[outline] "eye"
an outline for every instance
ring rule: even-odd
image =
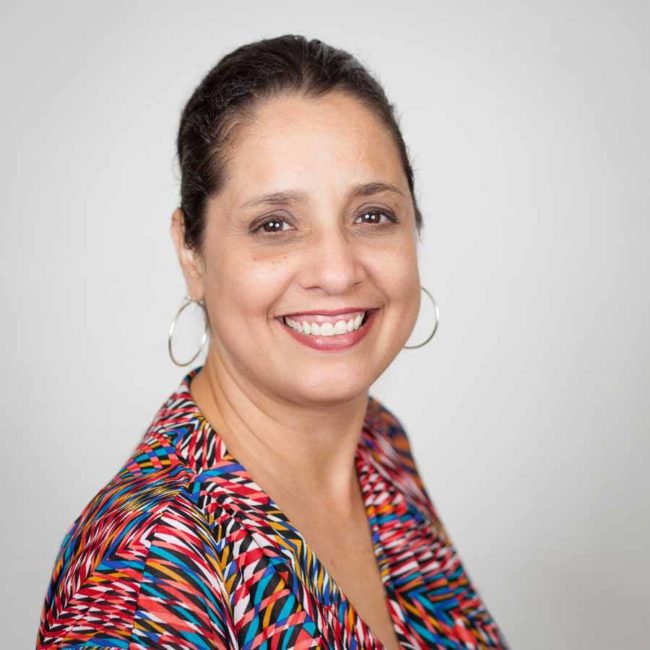
[[[251,229],[252,234],[261,231],[268,234],[283,232],[290,228],[283,228],[282,225],[290,225],[281,217],[275,216],[266,219]]]
[[[260,233],[267,234],[277,234],[291,230],[290,224],[282,216],[265,217],[265,219],[257,224],[252,226],[250,232],[254,234]],[[380,225],[388,223],[396,223],[400,221],[392,212],[382,209],[371,209],[363,212],[356,219],[362,218],[362,223],[366,223]],[[385,219],[382,223],[382,217]]]
[[[381,224],[381,216],[386,217],[387,221],[382,222],[384,223],[391,222],[395,223],[398,222],[397,217],[390,212],[382,209],[371,209],[365,211],[359,215],[359,218],[362,218],[362,223]],[[366,219],[369,215],[372,219]]]

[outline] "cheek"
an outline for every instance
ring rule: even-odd
[[[242,254],[221,257],[222,263],[214,265],[210,271],[206,282],[207,292],[216,308],[228,309],[228,312],[260,316],[266,315],[285,289],[288,265],[283,257],[273,258]]]
[[[419,290],[419,274],[416,250],[408,241],[400,246],[384,250],[381,255],[375,255],[373,264],[375,275],[379,280],[387,293],[394,300],[400,302],[408,302],[412,301],[414,290],[416,294]]]
[[[375,266],[375,276],[388,301],[387,324],[390,323],[390,328],[400,331],[410,331],[414,326],[419,315],[421,296],[419,271],[416,249],[406,241],[403,246],[387,251],[385,255],[377,257]]]

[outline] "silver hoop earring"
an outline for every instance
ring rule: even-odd
[[[424,342],[417,345],[411,346],[404,345],[404,349],[415,349],[423,346],[429,342],[433,337],[438,327],[439,321],[439,312],[438,307],[435,300],[429,291],[425,287],[421,286],[421,290],[428,296],[433,304],[435,315],[435,324],[431,333],[428,337]]]
[[[188,294],[185,298],[183,303],[176,313],[171,324],[168,337],[168,349],[169,355],[173,363],[182,367],[189,365],[196,359],[206,343],[208,335],[208,328],[204,302],[200,301],[193,301]],[[177,360],[173,354],[172,341],[177,321],[177,320],[184,309],[195,302],[202,307],[204,314],[204,331],[199,349],[197,351],[187,362],[182,363]]]

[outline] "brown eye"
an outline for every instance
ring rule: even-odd
[[[387,211],[378,209],[376,210],[368,210],[360,214],[358,217],[362,219],[362,223],[381,224],[381,216],[385,217],[389,221],[385,221],[382,223],[391,222],[398,222],[397,218],[391,213]]]
[[[283,226],[288,224],[283,218],[279,217],[272,217],[265,220],[251,230],[255,233],[262,231],[263,233],[270,234],[282,232],[288,229],[283,228]]]

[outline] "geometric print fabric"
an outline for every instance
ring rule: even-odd
[[[37,637],[37,649],[47,648],[275,650],[316,648],[381,650],[382,646],[289,519],[253,480],[205,418],[191,396],[190,383],[201,367],[191,370],[158,411],[131,457],[114,477],[86,506],[62,541],[46,596]],[[371,395],[354,458],[379,570],[394,631],[402,649],[507,649],[506,641],[474,588],[436,512],[418,472],[406,434],[397,417]]]

